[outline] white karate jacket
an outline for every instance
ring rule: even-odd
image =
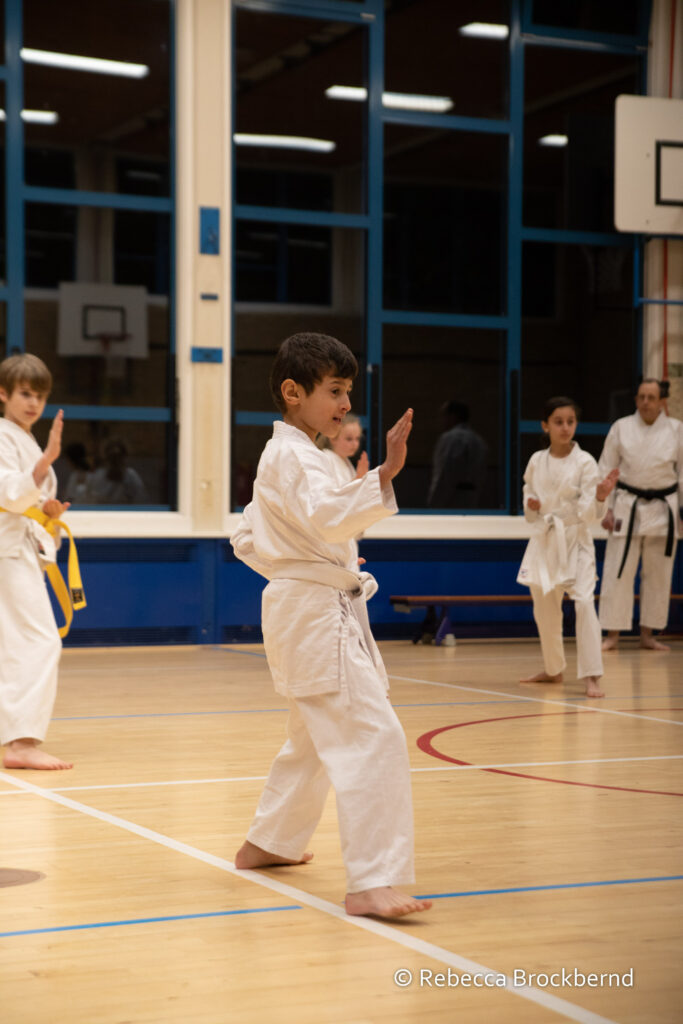
[[[528,586],[532,584],[540,586],[546,594],[557,586],[571,587],[576,581],[578,552],[581,548],[592,553],[591,570],[595,576],[594,546],[590,526],[604,514],[605,503],[596,501],[595,492],[599,480],[598,467],[594,458],[575,442],[571,452],[565,459],[554,459],[548,448],[535,452],[529,461],[524,476],[523,502],[525,518],[533,524],[533,532],[526,548],[517,578],[518,583]],[[535,498],[542,503],[539,511],[531,511],[527,505],[528,498]]]
[[[54,562],[56,557],[54,540],[38,523],[23,516],[23,512],[35,505],[41,507],[46,500],[56,496],[57,486],[56,476],[51,466],[41,487],[37,487],[33,478],[33,471],[42,451],[33,436],[14,423],[4,418],[0,418],[0,507],[8,511],[0,513],[0,557],[18,557],[20,550],[30,544],[39,555],[42,565],[47,561]]]
[[[603,479],[612,468],[620,468],[620,480],[632,486],[643,489],[662,489],[678,483],[678,490],[665,498],[648,501],[639,500],[636,509],[633,534],[645,536],[667,535],[669,516],[666,503],[671,509],[677,537],[682,535],[679,510],[683,505],[683,422],[667,416],[662,410],[653,424],[647,425],[637,410],[634,414],[617,420],[609,430],[599,462],[599,472]],[[610,496],[609,503],[615,518],[614,536],[626,536],[631,509],[637,496],[617,487]]]
[[[290,697],[336,692],[344,687],[344,671],[349,615],[355,615],[363,628],[366,645],[377,670],[386,678],[380,656],[367,625],[364,588],[373,578],[358,572],[355,537],[374,523],[397,512],[393,487],[380,488],[378,469],[339,487],[331,477],[325,456],[302,430],[282,422],[275,422],[273,435],[260,458],[252,502],[247,506],[231,540],[236,556],[270,581],[262,598],[262,626],[267,657],[276,691]]]

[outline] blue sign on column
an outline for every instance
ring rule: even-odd
[[[200,207],[200,254],[218,255],[220,250],[220,209],[211,207]]]

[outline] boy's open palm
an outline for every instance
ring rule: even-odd
[[[60,409],[54,419],[44,451],[44,455],[50,465],[59,457],[61,451],[62,437],[64,418],[63,410]]]
[[[404,466],[407,454],[407,440],[413,426],[413,410],[409,408],[387,433],[386,438],[386,454],[384,462],[380,470],[380,475],[386,481],[393,479]]]

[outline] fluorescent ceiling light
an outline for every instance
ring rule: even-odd
[[[506,39],[509,34],[509,29],[508,25],[490,23],[472,22],[460,27],[458,31],[461,35],[470,37],[496,39]]]
[[[316,152],[329,153],[336,149],[336,143],[332,141],[312,138],[294,136],[240,133],[234,133],[233,138],[236,145],[264,147],[286,149],[295,149]]]
[[[382,105],[388,108],[443,113],[453,108],[453,101],[448,97],[384,92],[382,96]],[[367,100],[367,89],[363,87],[357,87],[334,85],[325,90],[325,94],[328,98],[361,102]]]
[[[55,111],[35,110],[21,110],[21,116],[22,120],[27,123],[45,124],[48,125],[56,124],[59,120],[59,115]],[[6,114],[4,110],[0,110],[0,121],[6,121]]]
[[[565,147],[568,143],[568,136],[563,134],[549,134],[542,137],[538,140],[539,145],[550,147]]]
[[[57,52],[39,50],[28,48],[21,48],[20,55],[25,62],[69,69],[85,71],[103,74],[109,74],[139,79],[145,77],[150,73],[147,65],[121,61],[88,57]]]

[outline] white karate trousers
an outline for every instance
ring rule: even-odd
[[[43,575],[34,550],[26,548],[16,557],[0,559],[0,745],[23,738],[45,739],[56,696],[58,667],[62,646]]]
[[[663,629],[668,622],[672,576],[676,553],[676,540],[671,557],[665,556],[666,536],[632,536],[627,558],[621,577],[617,578],[625,546],[625,538],[611,535],[607,541],[600,596],[599,615],[602,629],[612,631],[626,631],[632,628],[634,597],[634,580],[639,562],[642,558],[640,581],[640,625],[652,629]]]
[[[346,656],[347,691],[289,700],[288,739],[274,761],[247,838],[252,843],[272,853],[298,861],[304,853],[321,816],[330,784],[335,790],[342,852],[347,874],[347,893],[379,887],[414,883],[412,799],[407,746],[403,730],[388,698],[387,691],[367,652],[357,618],[350,616]]]
[[[591,676],[600,677],[604,674],[601,647],[601,630],[594,603],[595,567],[593,558],[585,551],[579,550],[577,557],[577,571],[575,584],[566,590],[575,607],[576,623],[577,678],[582,679]],[[539,633],[545,672],[550,675],[557,675],[566,668],[562,630],[562,603],[565,587],[559,586],[545,594],[540,586],[532,584],[530,588],[532,594],[534,617]]]

